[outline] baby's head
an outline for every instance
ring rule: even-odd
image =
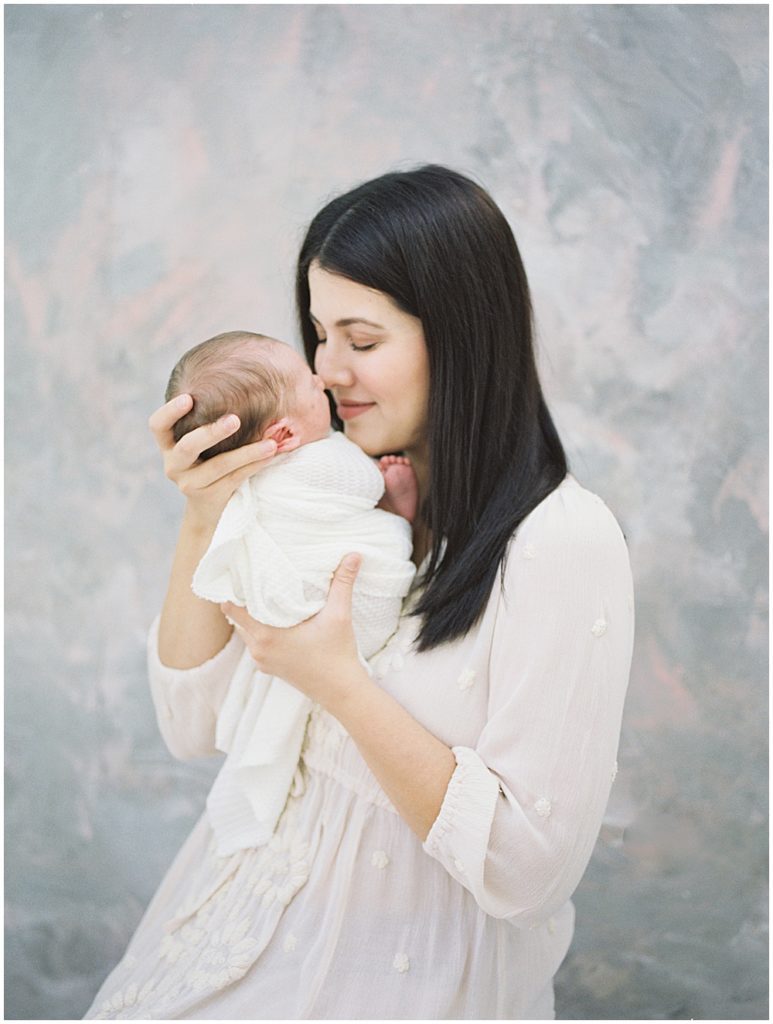
[[[330,430],[330,406],[320,378],[314,375],[302,357],[288,345],[272,338],[244,331],[232,331],[210,338],[191,349],[182,356],[172,372],[166,391],[167,402],[180,394],[191,394],[194,403],[192,409],[174,425],[175,441],[196,428],[213,422],[228,413],[235,413],[240,419],[240,428],[233,434],[203,452],[199,458],[205,459],[254,441],[274,439],[280,452],[288,452],[303,444],[326,437]]]

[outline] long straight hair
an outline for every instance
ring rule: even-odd
[[[427,165],[412,171],[389,173],[365,183],[328,203],[312,220],[299,254],[296,284],[297,309],[307,359],[312,366],[318,339],[310,318],[309,267],[314,260],[327,271],[385,293],[404,311],[421,320],[428,353],[430,383],[428,407],[429,492],[420,512],[431,532],[432,544],[423,593],[414,611],[423,617],[417,648],[423,651],[464,635],[480,619],[500,567],[503,581],[507,546],[519,524],[566,477],[566,456],[542,394],[534,357],[532,313],[528,284],[514,236],[503,214],[485,190],[462,174],[438,165]]]

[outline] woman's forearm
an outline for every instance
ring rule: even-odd
[[[343,725],[396,810],[423,842],[439,814],[456,762],[452,749],[433,735],[372,679],[359,660],[351,619],[352,590],[362,556],[351,553],[344,558],[333,575],[326,604],[320,612],[296,626],[284,629],[268,626],[253,619],[245,609],[228,602],[223,606],[261,672],[289,681],[314,702],[319,703]]]
[[[349,734],[381,786],[401,816],[423,842],[439,813],[456,761],[452,750],[428,731],[390,695],[370,679],[363,678],[328,705],[328,710],[338,719]]]
[[[172,566],[169,584],[160,619],[159,630],[159,659],[168,667],[184,669],[200,665],[218,653],[226,644],[232,632],[232,626],[228,623],[217,604],[196,597],[190,587],[195,569],[208,547],[215,527],[198,522],[187,513],[183,519]]]

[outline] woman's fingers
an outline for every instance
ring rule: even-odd
[[[252,637],[249,631],[245,626],[249,623],[256,624],[250,618],[246,610],[229,602],[220,603],[220,610],[227,619],[234,627],[236,632],[248,648],[251,648],[252,641]]]
[[[229,602],[224,602],[219,605],[222,613],[236,626],[242,629],[251,625],[255,622],[251,617],[244,607],[239,606]]]
[[[189,394],[180,394],[158,409],[149,417],[148,425],[160,448],[164,450],[173,448],[175,444],[173,433],[174,424],[191,409],[193,400]]]
[[[240,448],[231,453],[224,453],[202,463],[194,465],[181,473],[174,474],[167,470],[167,476],[175,482],[184,495],[190,497],[210,495],[214,497],[216,492],[224,497],[223,503],[230,495],[234,493],[241,483],[263,468],[275,452],[264,452],[261,459],[250,461],[222,474],[223,463],[217,461],[229,455],[244,451]],[[226,464],[230,464],[234,460],[229,460]]]
[[[173,475],[192,466],[198,459],[201,453],[239,430],[240,422],[236,415],[230,414],[221,417],[215,422],[198,427],[183,436],[174,447],[167,462],[167,475]]]
[[[240,428],[240,420],[235,414],[226,414],[216,421],[191,430],[175,443],[173,432],[174,424],[193,407],[191,395],[183,394],[178,396],[154,412],[149,418],[148,425],[160,448],[166,454],[165,463],[167,476],[174,478],[195,464],[202,452],[235,433]],[[200,475],[204,486],[248,462],[267,457],[276,450],[275,442],[258,442],[223,454],[209,461],[210,468],[208,472]],[[230,460],[225,456],[233,456]]]
[[[229,602],[220,603],[220,609],[225,616],[234,626],[236,630],[256,660],[260,657],[261,651],[265,645],[272,630],[251,617],[245,608]]]
[[[243,472],[242,479],[251,475],[263,463],[276,453],[277,445],[272,441],[258,441],[230,451],[221,453],[195,467],[196,480],[198,487],[206,487],[225,478],[232,479]]]
[[[174,440],[174,425],[192,406],[192,396],[182,395],[168,402],[149,417],[149,426],[162,453],[165,474],[189,500],[189,508],[208,522],[216,520],[229,498],[242,482],[261,469],[276,454],[277,446],[274,441],[257,441],[219,454],[210,459],[200,461],[201,453],[239,430],[240,422],[238,416],[231,414],[222,417],[217,421],[197,428],[184,435],[176,444]]]

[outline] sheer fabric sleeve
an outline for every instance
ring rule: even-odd
[[[232,677],[244,650],[243,642],[235,633],[216,655],[201,665],[190,669],[176,669],[163,665],[158,656],[158,639],[159,619],[155,618],[149,632],[147,653],[150,688],[160,732],[171,754],[181,760],[210,756],[223,753],[214,746],[217,716]]]
[[[452,747],[457,763],[438,816],[423,845],[471,893],[484,911],[519,926],[539,925],[570,898],[586,867],[600,828],[616,768],[616,756],[632,651],[634,618],[632,582],[626,543],[612,514],[598,497],[576,485],[567,495],[557,495],[522,524],[508,552],[504,592],[500,593],[490,652],[488,718],[475,747]]]

